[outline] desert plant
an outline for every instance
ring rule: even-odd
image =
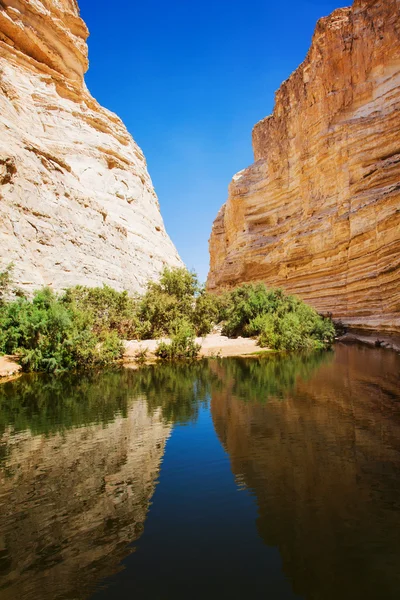
[[[98,332],[92,328],[93,321],[90,315],[67,303],[48,288],[44,288],[35,293],[32,301],[22,298],[4,305],[0,311],[0,350],[9,354],[18,353],[25,371],[52,371],[99,366],[111,363],[122,355],[122,344],[115,330]]]
[[[180,319],[185,319],[192,324],[195,305],[195,299],[200,290],[197,276],[183,268],[171,268],[165,267],[161,274],[159,282],[149,282],[145,295],[140,299],[138,314],[142,329],[140,335],[141,339],[150,338],[157,338],[168,334],[173,323]]]
[[[170,342],[161,341],[156,350],[156,356],[163,360],[171,360],[175,359],[184,360],[192,360],[196,359],[200,351],[201,347],[195,340],[195,332],[190,322],[183,319],[179,319],[172,324],[170,329],[171,333],[171,338]]]
[[[220,320],[220,304],[218,296],[207,293],[203,287],[196,298],[193,312],[192,321],[198,336],[203,336],[209,334],[214,324],[218,323]]]
[[[148,358],[149,349],[147,347],[143,348],[141,347],[135,352],[134,357],[136,362],[141,365],[145,364]]]
[[[140,322],[137,314],[138,308],[138,303],[137,299],[132,297],[125,291],[119,292],[108,286],[104,285],[103,287],[97,287],[91,288],[83,286],[77,286],[67,289],[61,297],[61,302],[74,310],[80,311],[85,313],[90,321],[93,331],[99,334],[103,331],[116,331],[120,338],[131,339],[138,337],[138,332],[140,328]]]
[[[327,347],[333,343],[335,331],[331,320],[322,317],[312,308],[296,297],[286,294],[280,289],[267,289],[264,284],[246,284],[230,292],[230,300],[226,304],[226,319],[222,332],[229,336],[241,335],[248,336],[259,336],[259,342],[261,346],[267,346],[272,349],[292,351],[296,350]]]

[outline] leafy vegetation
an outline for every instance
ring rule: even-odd
[[[92,288],[81,286],[77,286],[67,289],[62,297],[62,303],[73,310],[87,315],[90,322],[91,328],[95,334],[100,335],[106,331],[113,331],[122,339],[131,339],[137,337],[137,333],[140,326],[137,310],[137,300],[129,296],[126,291],[119,292],[108,286],[104,285],[103,287],[96,287]]]
[[[294,296],[286,295],[281,289],[268,289],[262,284],[247,284],[218,296],[209,294],[199,282],[196,274],[182,268],[164,269],[158,282],[149,282],[144,296],[132,297],[126,292],[118,292],[108,286],[93,288],[77,286],[56,295],[50,288],[39,289],[30,300],[12,289],[12,264],[0,274],[0,353],[17,354],[25,371],[54,371],[101,367],[112,363],[123,355],[122,339],[170,338],[159,343],[156,354],[162,360],[195,359],[201,349],[195,338],[209,333],[214,325],[222,323],[223,333],[231,337],[240,335],[258,337],[260,345],[277,350],[291,351],[317,349],[329,346],[334,338],[334,328],[331,320],[322,317],[313,309]],[[146,354],[137,357],[139,362],[145,362]]]
[[[137,336],[142,339],[149,338],[153,339],[174,334],[178,322],[190,323],[197,335],[205,335],[209,333],[218,315],[217,300],[205,291],[204,287],[199,284],[196,274],[181,268],[171,269],[167,267],[162,272],[159,282],[150,282],[146,292],[138,302],[138,316],[140,324]]]
[[[284,350],[289,351],[300,350],[321,349],[331,345],[334,339],[335,331],[332,321],[321,316],[312,308],[295,296],[287,295],[280,289],[267,289],[264,284],[245,284],[233,290],[230,294],[229,302],[225,308],[226,316],[223,331],[227,336],[258,336],[260,345],[276,350]]]
[[[172,324],[170,330],[172,333],[170,342],[161,341],[156,350],[156,356],[164,360],[172,360],[193,359],[197,358],[201,347],[195,340],[195,331],[192,324],[188,321],[183,319],[179,319]]]
[[[110,364],[122,356],[122,343],[116,331],[111,329],[97,330],[94,324],[96,320],[95,314],[90,311],[85,312],[66,299],[66,294],[58,296],[47,287],[35,293],[31,301],[23,297],[0,306],[0,353],[19,354],[21,363],[25,371],[53,371],[81,368],[91,368]]]

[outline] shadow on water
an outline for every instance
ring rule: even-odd
[[[138,371],[125,370],[81,375],[27,376],[0,386],[0,597],[5,600],[89,598],[101,581],[106,590],[109,576],[117,580],[129,554],[129,568],[135,570],[135,551],[140,543],[165,452],[166,443],[174,426],[198,427],[199,412],[214,423],[215,432],[227,452],[227,468],[250,491],[258,508],[257,531],[266,545],[279,548],[285,574],[297,596],[312,600],[400,598],[400,403],[399,390],[400,356],[385,351],[338,346],[334,352],[283,357],[273,356],[203,361],[192,365],[166,365],[146,367]],[[212,482],[222,515],[236,502],[233,493],[221,485],[213,462],[197,465]],[[179,568],[168,556],[162,557],[171,581],[180,579]],[[171,454],[170,468],[180,469],[179,454]],[[144,568],[149,578],[155,575],[151,560]],[[207,578],[207,556],[198,567]],[[260,597],[266,596],[267,580],[260,591]],[[201,510],[192,497],[194,513]],[[210,525],[209,542],[213,544],[213,530]],[[162,486],[174,485],[164,478]],[[167,580],[164,597],[169,598]]]

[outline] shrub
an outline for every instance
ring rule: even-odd
[[[195,332],[190,322],[183,319],[181,319],[174,322],[171,326],[171,338],[170,343],[162,341],[159,344],[156,350],[156,356],[163,360],[170,360],[174,359],[187,360],[193,360],[197,358],[201,347],[195,340]]]
[[[162,272],[160,278],[159,283],[151,284],[155,287],[159,288],[168,295],[175,297],[179,300],[192,299],[198,291],[199,285],[197,276],[194,272],[190,272],[185,268],[171,268],[165,267]]]
[[[196,299],[192,320],[197,334],[199,336],[207,335],[211,330],[213,325],[220,321],[220,309],[219,298],[206,292],[203,288]]]
[[[122,343],[115,331],[97,333],[92,327],[91,315],[78,310],[76,306],[64,302],[47,287],[35,293],[32,301],[22,298],[3,306],[0,312],[0,350],[10,354],[18,353],[21,358],[21,363],[25,371],[54,371],[77,368],[85,368],[109,364],[122,355]]]
[[[148,353],[149,351],[147,347],[145,348],[139,348],[136,352],[134,356],[137,363],[142,365],[146,363],[148,357]]]
[[[198,283],[197,276],[183,268],[164,269],[158,283],[150,282],[142,298],[132,298],[125,292],[118,292],[107,286],[96,288],[77,286],[57,295],[48,288],[37,291],[31,301],[17,294],[11,287],[12,264],[0,274],[0,353],[19,354],[24,369],[32,371],[40,370],[55,371],[107,365],[121,357],[123,350],[121,338],[171,337],[171,343],[160,342],[156,354],[163,359],[195,359],[200,349],[194,336],[208,334],[214,324],[224,321],[223,333],[230,336],[258,336],[260,345],[286,351],[321,348],[331,345],[335,333],[331,320],[323,318],[296,297],[287,295],[281,289],[268,289],[262,284],[247,284],[218,296],[211,295]],[[145,352],[137,358],[138,362],[145,362]],[[12,293],[15,299],[7,302]]]
[[[226,321],[222,332],[231,337],[239,335],[249,335],[245,329],[253,319],[261,314],[277,312],[284,296],[282,290],[268,290],[264,284],[246,284],[233,290],[229,295],[229,299],[226,303]]]
[[[196,296],[201,291],[196,275],[183,268],[166,268],[162,271],[159,282],[150,282],[146,291],[139,304],[138,316],[142,326],[140,334],[141,339],[148,337],[157,338],[168,334],[173,323],[180,319],[184,319],[190,323],[193,323]]]
[[[272,349],[292,351],[297,350],[322,348],[332,344],[335,333],[334,327],[330,319],[323,318],[312,308],[294,296],[287,295],[280,289],[267,289],[264,284],[247,284],[233,290],[230,294],[230,300],[226,303],[226,321],[224,325],[223,332],[227,335],[259,336],[259,342],[261,346],[267,346]]]
[[[156,338],[168,335],[174,323],[182,319],[191,324],[198,335],[205,335],[210,332],[213,324],[219,322],[219,298],[206,292],[203,286],[199,284],[197,277],[194,273],[188,271],[184,268],[166,268],[162,272],[159,283],[150,282],[146,292],[139,304],[138,314],[140,323],[140,331],[139,335],[140,339],[151,338]]]
[[[121,338],[130,339],[137,337],[140,329],[139,319],[137,314],[138,310],[138,303],[137,299],[130,297],[126,291],[119,292],[108,286],[104,285],[103,287],[96,287],[92,288],[81,286],[77,286],[67,289],[61,298],[61,302],[75,311],[79,311],[86,314],[91,324],[93,331],[99,334],[103,331],[115,331]]]

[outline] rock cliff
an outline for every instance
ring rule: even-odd
[[[356,0],[351,8],[340,9],[319,21],[306,59],[277,92],[274,113],[257,124],[253,131],[254,164],[236,175],[230,186],[228,199],[215,220],[210,241],[210,270],[207,288],[217,291],[243,282],[262,281],[296,294],[324,313],[332,312],[333,316],[354,327],[400,332],[400,0]]]
[[[0,267],[14,261],[16,282],[29,290],[47,283],[56,289],[75,284],[100,285],[104,282],[118,289],[141,290],[148,279],[156,277],[163,265],[181,265],[180,259],[164,228],[157,198],[147,171],[145,158],[118,117],[102,107],[92,97],[83,82],[88,65],[86,40],[89,32],[81,19],[76,0],[0,0],[0,242],[1,246]]]

